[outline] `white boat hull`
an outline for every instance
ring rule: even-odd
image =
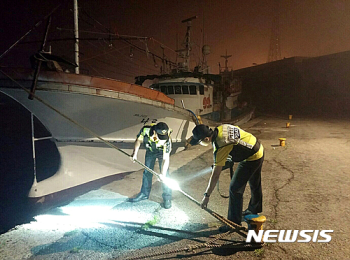
[[[145,123],[166,122],[173,131],[171,136],[176,152],[181,150],[185,142],[192,134],[192,130],[195,125],[192,120],[189,112],[161,100],[161,98],[146,99],[147,93],[142,96],[114,90],[91,84],[95,78],[77,75],[73,75],[67,80],[54,80],[45,74],[39,79],[35,95],[39,97],[72,120],[92,131],[105,140],[112,142],[126,153],[131,154],[134,142],[137,134]],[[127,156],[119,151],[109,147],[97,138],[37,100],[29,100],[26,92],[17,86],[10,80],[5,78],[1,80],[0,91],[11,97],[36,116],[52,135],[52,139],[55,143],[59,154],[58,168],[53,176],[39,182],[35,180],[32,188],[29,193],[30,198],[39,198],[106,177],[122,173],[135,171],[141,168],[138,164],[131,162]],[[21,78],[15,80],[22,86],[29,88],[32,81]],[[102,79],[103,84],[127,84],[111,80]],[[145,150],[141,149],[138,157],[140,161],[144,160]],[[154,95],[154,90],[150,90],[150,95]]]
[[[59,142],[56,143],[60,157],[59,167],[53,176],[39,182],[34,182],[34,183],[28,195],[31,198],[41,198],[50,194],[55,194],[61,191],[68,189],[113,175],[136,171],[142,168],[137,163],[133,163],[124,155],[118,151],[108,147],[102,143],[81,143]],[[142,162],[146,151],[145,150],[141,149],[138,155],[138,157]],[[133,149],[122,149],[127,153],[131,153]]]

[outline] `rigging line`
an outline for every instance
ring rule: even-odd
[[[119,64],[114,64],[104,61],[97,59],[96,60],[96,61],[104,64],[112,66],[116,69],[120,70],[125,71],[134,75],[135,77],[135,70],[141,70],[145,71],[145,73],[145,74],[149,74],[146,71],[147,71],[144,67],[140,67],[138,66],[134,68],[132,69],[134,70],[130,70],[118,67]],[[119,65],[123,66],[122,64]]]
[[[98,21],[88,13],[87,12],[84,8],[81,8],[82,10],[89,18],[93,20],[106,30],[108,32],[98,33],[99,34],[103,34],[115,36],[122,37],[132,38],[141,39],[149,39],[149,37],[135,36],[124,35],[120,35],[116,33],[111,33],[109,28],[108,28]],[[92,32],[86,31],[84,32],[89,33],[91,33]]]
[[[140,63],[130,59],[130,57],[126,55],[119,51],[117,51],[129,64],[131,61],[131,64],[137,66],[138,70],[140,67],[140,66],[144,68],[146,68],[145,63],[143,61],[139,61],[143,64],[140,64]],[[152,71],[152,72],[154,71],[158,71],[153,67],[149,67],[147,63],[147,65],[148,69]],[[92,43],[88,42],[88,43],[97,48],[98,48],[97,46]],[[116,58],[116,56],[112,56],[111,54],[107,54],[107,55],[113,57],[111,58]],[[132,58],[134,59],[138,61],[140,60],[138,59]]]
[[[140,36],[122,35],[113,33],[95,32],[93,31],[79,30],[79,32],[86,33],[96,34],[105,35],[116,36],[118,38],[124,38],[137,39],[141,39],[148,40],[152,39],[152,38],[144,36]],[[71,29],[58,27],[56,29],[60,31],[74,31],[74,29]]]
[[[132,79],[134,79],[134,75],[133,74],[129,74],[123,73],[116,71],[108,70],[104,68],[99,67],[95,65],[96,66],[93,66],[89,64],[86,64],[89,66],[97,72],[99,72],[95,69],[94,68],[98,67],[96,68],[101,69],[107,72],[119,75],[121,75],[129,77]],[[106,76],[101,73],[104,77],[108,77]]]
[[[91,19],[98,24],[103,27],[105,27],[106,30],[107,28],[98,21],[88,13],[87,12],[84,8],[81,7],[80,9],[83,13],[84,14],[89,18]]]
[[[139,70],[141,66],[141,65],[136,63],[135,61],[129,60],[131,59],[127,56],[123,54],[119,51],[117,52],[120,53],[122,57],[127,58],[126,60],[129,62],[131,62],[131,64],[136,65]],[[99,48],[99,47],[89,42],[88,42],[89,44],[97,48]],[[111,57],[115,58],[115,56],[113,56]],[[108,55],[111,56],[110,54]],[[148,69],[150,69],[149,67]]]
[[[79,41],[83,42],[84,41],[98,41],[103,40],[107,41],[114,40],[124,40],[124,39],[117,37],[119,38],[101,38],[96,37],[92,38],[79,38]],[[71,41],[75,41],[75,38],[69,37],[65,37],[67,38],[53,38],[46,41],[49,42],[54,42]],[[37,43],[41,43],[41,40],[37,40],[33,41],[26,41],[19,44],[28,44]],[[134,38],[126,39],[129,40],[139,40],[141,39]]]
[[[98,66],[97,64],[94,66],[97,66],[102,69],[106,71],[108,71],[112,73],[118,73],[122,74],[122,72],[128,73],[124,75],[127,75],[133,77],[135,77],[135,74],[141,74],[135,72],[143,68],[141,68],[137,67],[132,70],[121,68],[107,62],[102,61],[100,60],[96,60],[97,63],[101,63],[101,66]],[[113,67],[113,70],[109,70],[102,66],[107,65]],[[145,73],[143,74],[148,74],[146,73]]]
[[[114,66],[116,69],[131,73],[136,74],[131,71],[126,69],[124,69],[120,68],[115,66],[115,65],[108,62],[103,61],[98,59],[96,59],[96,61],[104,64]],[[115,73],[115,72],[110,70],[104,69],[107,71],[109,71]],[[138,69],[140,68],[135,68]]]
[[[109,40],[107,41],[114,40],[145,40],[149,39],[146,37],[130,36],[124,35],[126,36],[107,37],[91,37],[85,38],[81,37],[78,39],[82,41],[85,40]],[[76,39],[73,37],[66,37],[64,38],[52,38],[49,40],[48,41],[56,42],[61,41],[71,41]],[[28,41],[22,43],[34,43],[41,42],[37,40],[35,41]]]
[[[79,17],[79,22],[86,22],[84,23],[90,26],[95,28],[94,23],[93,25],[90,21],[86,20],[80,16]],[[74,10],[70,9],[71,12],[74,12],[72,11]],[[80,10],[80,7],[77,8]]]
[[[107,32],[99,33],[97,34],[104,34],[114,36],[129,38],[141,39],[148,40],[153,38],[141,36],[134,36],[124,35],[120,35],[117,33],[111,33],[109,28],[108,28],[98,21],[93,17],[89,14],[87,12],[84,8],[81,8],[85,14],[86,15],[97,23],[104,28]],[[91,33],[93,32],[85,31],[87,33]]]
[[[19,39],[13,44],[2,54],[1,53],[0,59],[0,61],[2,57],[3,57],[13,48],[28,35],[35,29],[42,24],[43,20],[44,21],[54,13],[61,5],[61,3],[60,3],[47,15],[42,19],[39,21],[28,31]]]
[[[80,62],[82,62],[90,60],[95,58],[96,57],[102,56],[113,52],[119,51],[126,48],[129,48],[129,46],[124,46],[124,47],[117,49],[112,50],[110,51],[106,51],[102,53],[96,55],[85,59],[80,60]]]
[[[149,40],[154,38],[145,37],[141,36],[137,36],[121,35],[116,34],[100,33],[102,34],[106,34],[110,35],[117,36],[117,38],[113,38],[112,40],[121,40],[134,47],[140,51],[148,53],[147,52],[147,51],[135,45],[130,42],[127,41],[130,40]],[[100,38],[80,38],[79,40],[81,41],[88,40],[100,40]],[[153,52],[148,52],[151,54],[158,58],[158,59],[163,60],[163,58]],[[61,30],[68,30],[72,31],[74,29],[67,29],[59,28],[59,27],[56,29]],[[94,33],[96,32],[92,32],[79,30],[79,32],[83,32]],[[61,39],[49,40],[52,41],[64,41]],[[168,62],[175,66],[176,64],[173,62],[169,60],[168,61]],[[75,40],[72,38],[66,38],[66,40]],[[167,46],[168,49],[174,51],[176,54],[176,52],[168,47]],[[107,40],[111,40],[112,39],[108,38]],[[130,38],[128,39],[122,39],[124,38]],[[158,42],[161,44],[158,40],[157,42]]]
[[[89,18],[91,19],[99,25],[108,33],[110,33],[110,29],[109,28],[98,21],[83,8],[81,6],[81,9],[83,13],[84,14]],[[96,28],[95,26],[94,28]]]
[[[122,53],[120,53],[124,59],[124,62],[130,63],[131,65],[135,66],[139,69],[143,68],[144,71],[150,71],[154,72],[154,71],[158,72],[157,68],[153,67],[155,66],[150,66],[149,63],[144,63],[146,62],[137,58],[134,58],[130,59],[130,57]]]
[[[170,50],[175,53],[177,53],[176,50],[171,49],[171,48],[164,44],[152,37],[149,39],[152,40],[160,44],[166,48]]]
[[[146,53],[147,51],[141,48],[134,44],[133,44],[127,40],[125,40],[121,39],[130,45],[134,47],[138,50],[142,52]],[[158,59],[163,60],[163,58],[156,54],[151,52],[148,52],[151,54],[158,58]],[[173,62],[169,60],[168,62],[173,65],[175,66],[177,65]]]
[[[143,39],[148,40],[152,40],[157,42],[175,53],[176,53],[176,51],[152,37],[131,36],[125,35],[114,34],[110,33],[110,29],[109,29],[101,23],[91,15],[83,8],[81,7],[80,9],[82,10],[84,14],[88,16],[89,18],[93,20],[106,30],[108,32],[102,33],[98,33],[100,34],[104,34],[116,36],[128,38]],[[92,33],[93,32],[79,30],[81,31],[80,32]],[[161,60],[163,59],[158,56],[155,56],[161,59]],[[154,55],[156,54],[152,53],[150,53]],[[61,28],[62,30],[64,29],[62,28]],[[67,28],[66,30],[68,30]],[[72,30],[71,28],[70,30]]]
[[[130,46],[136,48],[136,50],[141,51],[139,52],[145,53],[145,52],[150,54],[159,59],[162,60],[162,58],[158,55],[153,52],[149,51],[147,51],[141,48],[136,45],[132,44],[131,43],[126,40],[128,39],[118,38],[120,40],[124,42]],[[109,39],[105,39],[101,38],[98,40],[111,40]],[[173,63],[169,60],[168,61],[169,63]],[[91,38],[94,40],[96,39]],[[130,39],[132,40],[135,38]],[[175,65],[175,63],[172,64]]]
[[[79,30],[79,32],[84,33],[98,34],[103,35],[116,36],[116,38],[104,38],[102,39],[113,40],[125,40],[122,38],[126,38],[128,40],[141,40],[139,39],[146,40],[152,40],[158,43],[176,54],[176,51],[167,46],[159,41],[152,37],[142,36],[122,35],[117,34],[113,33],[96,32],[92,31]],[[53,39],[49,41],[55,41],[72,40],[76,40],[73,38],[67,38],[63,39]],[[57,30],[64,31],[74,31],[74,29],[70,29],[57,27]],[[100,38],[81,38],[78,40],[98,40],[102,38]],[[32,43],[30,42],[25,42],[28,43]],[[157,57],[160,58],[160,56]],[[153,54],[155,53],[150,53]]]

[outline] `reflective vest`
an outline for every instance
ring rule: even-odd
[[[215,128],[214,133],[212,138],[212,142],[214,153],[214,165],[220,166],[224,166],[228,155],[231,155],[234,162],[248,161],[252,161],[260,159],[263,155],[263,146],[259,142],[255,136],[239,128],[239,127],[227,124],[225,124]]]
[[[171,132],[170,128],[168,132],[169,138],[165,143],[166,144],[160,144],[159,140],[154,141],[151,137],[153,134],[154,129],[154,125],[147,125],[142,128],[137,136],[138,139],[141,135],[143,139],[143,143],[148,151],[153,152],[158,152],[163,151],[163,153],[168,153],[170,154],[172,147],[172,145],[170,135],[172,131]]]

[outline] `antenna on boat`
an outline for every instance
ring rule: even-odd
[[[79,39],[78,22],[78,5],[77,0],[74,0],[74,29],[75,47],[75,62],[77,65],[77,67],[75,67],[75,73],[77,74],[81,73],[79,71]]]
[[[192,20],[196,19],[197,17],[198,16],[195,16],[191,17],[182,21],[182,23],[187,23],[187,30],[185,38],[185,49],[178,50],[176,51],[182,53],[184,61],[184,62],[181,67],[185,71],[189,71],[190,59],[190,53],[191,49],[190,38],[191,34],[189,33],[191,32]]]
[[[207,54],[208,56],[211,52],[210,46],[205,44],[204,45],[205,39],[205,31],[204,14],[204,7],[202,10],[202,18],[203,16],[202,23],[202,45],[201,49],[202,51],[201,56],[202,54],[201,69],[203,73],[205,73],[209,74],[209,67],[207,63]]]
[[[185,44],[186,49],[185,64],[186,67],[184,68],[188,71],[189,71],[190,61],[190,50],[191,52],[190,37],[192,35],[190,35],[192,23],[192,19],[193,20],[197,18],[197,16],[193,16],[193,17],[183,20],[182,23],[187,23],[186,41]]]
[[[221,55],[221,57],[225,59],[225,72],[229,71],[228,70],[228,58],[232,57],[232,55],[228,55],[227,52],[227,48],[226,50],[226,55]]]

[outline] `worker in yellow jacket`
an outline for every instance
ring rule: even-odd
[[[212,144],[214,155],[214,163],[211,176],[201,204],[201,208],[206,208],[209,201],[210,196],[214,189],[227,158],[231,154],[233,162],[240,162],[233,176],[230,185],[228,215],[228,219],[240,225],[242,220],[242,215],[251,214],[256,214],[262,212],[262,198],[261,175],[261,171],[264,159],[264,149],[255,136],[235,126],[227,124],[220,125],[213,130],[206,125],[200,124],[195,127],[192,132],[193,136],[190,144],[194,145],[199,143],[204,146]],[[251,189],[251,197],[248,208],[242,213],[243,205],[243,194],[248,181]],[[228,228],[225,227],[220,230],[224,231]]]

